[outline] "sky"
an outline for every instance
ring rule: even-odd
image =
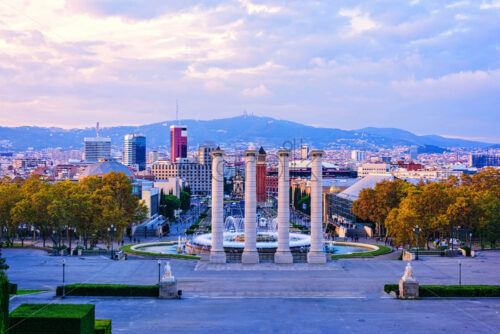
[[[174,119],[177,99],[180,119],[209,119],[231,117],[247,112],[322,127],[357,129],[368,126],[401,128],[419,134],[434,134],[500,143],[500,0],[456,1],[394,0],[336,1],[210,0],[206,1],[124,0],[0,0],[0,126],[29,125],[71,127],[86,127],[100,121],[102,126],[146,124]]]

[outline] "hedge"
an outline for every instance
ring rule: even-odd
[[[6,333],[6,329],[8,328],[9,324],[9,284],[7,276],[4,271],[0,271],[0,333]]]
[[[63,334],[94,334],[95,305],[89,304],[23,304],[10,313],[10,325],[9,334],[36,334],[40,333]]]
[[[159,293],[159,285],[132,285],[110,284],[71,284],[65,286],[65,292],[66,296],[109,296],[132,297],[158,297]],[[58,286],[56,290],[56,296],[62,296],[62,286]]]
[[[183,259],[195,260],[199,260],[201,258],[198,256],[187,255],[181,254],[168,254],[154,253],[135,250],[134,249],[130,248],[138,244],[132,244],[124,246],[123,246],[119,248],[119,250],[123,250],[124,252],[129,254],[146,256],[155,257],[165,257]],[[164,244],[175,244],[178,242],[167,242]]]
[[[419,296],[422,297],[500,297],[500,285],[419,285]],[[384,291],[388,293],[399,290],[399,284],[386,284],[384,287]]]
[[[393,252],[391,251],[393,250],[389,247],[384,246],[380,245],[373,245],[379,247],[377,250],[372,250],[374,251],[356,253],[346,254],[335,254],[331,255],[332,260],[333,259],[345,258],[362,257],[372,257],[389,253]],[[337,243],[340,244],[341,246],[341,243]]]
[[[95,322],[95,328],[94,333],[97,334],[111,334],[112,325],[112,321],[109,319],[100,320],[102,319],[96,319]]]
[[[8,285],[8,292],[10,295],[14,295],[17,294],[18,288],[18,284],[12,283],[9,282]]]

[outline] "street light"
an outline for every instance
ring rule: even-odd
[[[472,249],[472,231],[469,236],[470,245],[471,251]]]
[[[158,265],[158,284],[160,284],[161,280],[161,261],[159,260],[157,261]]]
[[[62,275],[63,273],[62,278],[62,298],[65,298],[65,263],[66,265],[65,260],[64,258],[62,261],[62,270],[63,268]]]
[[[458,264],[459,262],[459,285],[461,285],[461,260],[459,260]]]
[[[414,229],[413,227],[413,232],[417,234],[417,238],[416,243],[417,247],[416,254],[416,260],[420,259],[419,258],[419,252],[418,254],[419,248],[419,235],[422,230],[421,229],[417,224]]]
[[[114,233],[117,231],[113,224],[112,223],[110,227],[108,227],[108,232],[111,236],[111,259],[114,259],[114,254],[113,241]]]
[[[455,232],[453,227],[452,229],[452,240],[451,238],[452,251],[453,253],[454,247],[453,249],[454,242]],[[458,226],[456,227],[457,231],[457,233],[460,228],[460,226]]]

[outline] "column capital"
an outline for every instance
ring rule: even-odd
[[[257,156],[257,150],[245,150],[244,153],[245,156]]]
[[[222,156],[225,155],[225,151],[221,149],[215,149],[217,150],[213,150],[212,153],[212,157],[218,156]]]
[[[277,156],[285,156],[289,157],[291,153],[290,150],[279,150],[276,152]]]
[[[317,156],[321,157],[323,156],[325,152],[322,150],[311,150],[309,154],[310,157],[314,157]]]

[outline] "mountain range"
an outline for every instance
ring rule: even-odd
[[[296,145],[300,145],[300,141],[315,148],[359,148],[392,147],[400,145],[415,145],[432,150],[455,147],[490,147],[490,143],[443,137],[436,135],[416,135],[408,131],[394,128],[379,128],[369,127],[356,130],[345,130],[333,128],[320,128],[289,121],[265,117],[243,115],[229,118],[209,120],[196,120],[188,119],[179,121],[188,128],[188,143],[191,148],[209,141],[214,142],[222,147],[245,148],[250,142],[267,147],[290,147],[295,140]],[[22,126],[20,127],[0,127],[0,142],[1,150],[19,151],[31,148],[38,150],[46,148],[82,149],[84,137],[95,137],[95,128],[75,129],[65,129],[52,127]],[[113,147],[123,145],[123,136],[128,133],[141,133],[147,135],[147,145],[149,149],[168,148],[169,142],[169,126],[179,122],[172,121],[156,123],[138,126],[120,126],[101,129],[100,136],[111,137]]]

